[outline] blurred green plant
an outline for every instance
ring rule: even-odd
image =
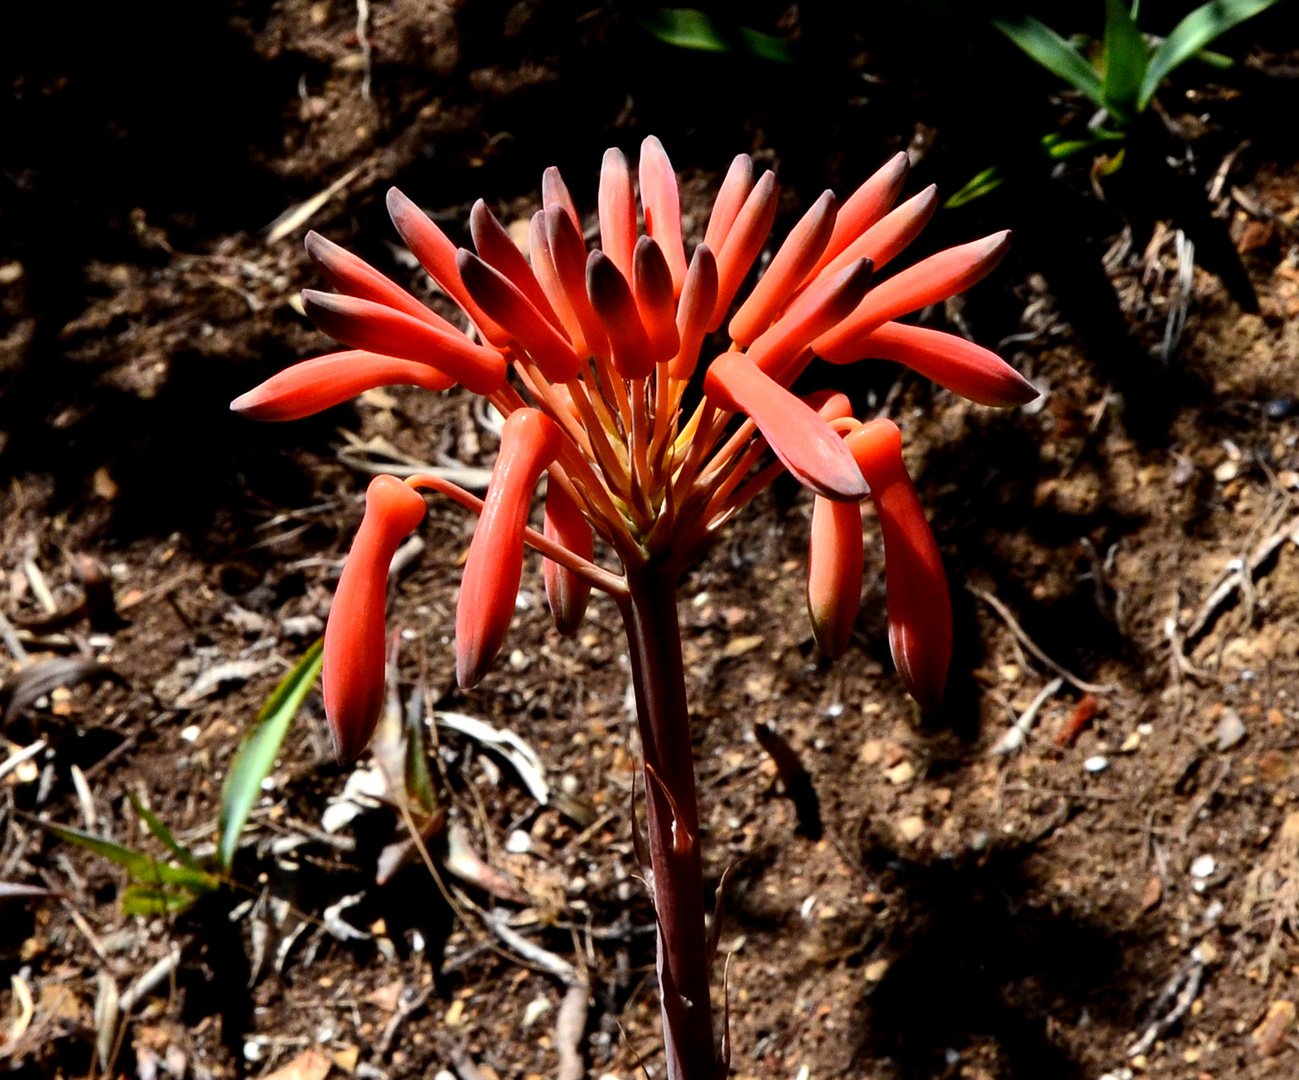
[[[1026,14],[1014,19],[994,18],[991,24],[1033,59],[1105,111],[1099,121],[1089,124],[1085,137],[1071,137],[1055,131],[1039,141],[1048,158],[1057,161],[1124,139],[1135,118],[1149,107],[1161,83],[1176,69],[1192,57],[1221,69],[1234,63],[1230,58],[1207,50],[1207,46],[1230,29],[1274,5],[1279,0],[1209,0],[1186,15],[1163,40],[1144,33],[1136,25],[1141,0],[1104,0],[1106,27],[1097,52],[1066,38],[1033,16]],[[947,207],[957,207],[995,189],[1004,180],[995,166],[972,178],[946,202]],[[1100,164],[1102,176],[1122,166],[1122,148],[1116,156]],[[1096,54],[1098,67],[1088,60],[1088,50]]]
[[[123,914],[154,916],[181,913],[229,882],[239,838],[262,791],[262,783],[271,771],[292,722],[321,672],[323,642],[317,641],[276,686],[235,753],[223,791],[217,826],[218,836],[215,854],[201,858],[178,840],[166,825],[133,794],[129,796],[133,809],[150,833],[169,851],[169,858],[159,859],[82,830],[42,822],[55,836],[91,851],[124,868],[132,881],[122,895]]]
[[[674,47],[705,52],[746,54],[755,58],[780,63],[792,63],[793,57],[786,42],[780,37],[718,18],[701,9],[639,4],[616,3],[612,0],[605,1],[616,10],[625,11],[639,27],[656,39]]]

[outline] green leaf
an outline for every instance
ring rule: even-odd
[[[1164,78],[1186,60],[1229,29],[1273,5],[1278,0],[1209,0],[1182,19],[1165,40],[1154,52],[1141,85],[1137,106],[1140,111],[1147,106]]]
[[[124,914],[152,917],[181,913],[194,905],[197,897],[189,893],[142,885],[132,885],[125,890],[122,897],[122,910]]]
[[[409,709],[406,717],[405,790],[418,809],[429,815],[438,809],[438,802],[428,765],[428,760],[423,738],[423,725],[420,713],[417,709]]]
[[[1031,16],[1024,16],[1016,20],[994,19],[992,24],[1037,62],[1068,83],[1099,106],[1106,106],[1101,79],[1073,45],[1050,28]]]
[[[959,190],[946,200],[944,204],[944,209],[954,209],[966,204],[993,191],[1003,183],[1005,178],[998,175],[998,166],[992,166],[976,175]]]
[[[138,882],[158,886],[169,886],[183,889],[197,896],[213,892],[220,887],[220,879],[203,871],[168,864],[114,842],[77,829],[42,823],[59,838],[87,849],[125,868],[130,876]]]
[[[322,663],[323,641],[317,641],[278,685],[259,713],[254,726],[245,736],[236,752],[222,794],[222,802],[218,820],[218,865],[227,873],[232,864],[239,837],[253,808],[261,794],[261,785],[272,769],[292,721],[319,676]]]
[[[1105,0],[1106,8],[1105,43],[1105,72],[1103,90],[1106,107],[1120,119],[1129,119],[1136,110],[1138,95],[1150,56],[1148,48],[1124,0]]]
[[[133,792],[128,794],[134,810],[155,837],[166,846],[181,863],[189,869],[201,872],[203,870],[187,847],[179,843],[171,832],[141,801]]]
[[[636,20],[653,36],[669,45],[699,51],[727,53],[739,50],[759,58],[784,63],[793,62],[787,44],[781,38],[745,27],[729,31],[721,27],[706,12],[692,8],[662,7]]]

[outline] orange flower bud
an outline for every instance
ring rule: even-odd
[[[470,216],[470,233],[478,256],[509,280],[527,299],[545,319],[558,327],[557,316],[523,253],[519,249],[505,228],[491,212],[483,200],[479,198],[473,206]]]
[[[511,413],[502,426],[501,444],[486,497],[464,569],[456,617],[457,679],[465,689],[478,683],[500,649],[513,614],[521,578],[524,552],[524,533],[533,490],[541,474],[555,458],[564,440],[562,429],[537,409],[523,408]]]
[[[467,313],[487,341],[500,349],[509,345],[509,335],[482,311],[465,288],[456,266],[456,246],[429,217],[395,187],[389,190],[386,201],[391,219],[402,240],[441,289]]]
[[[378,722],[384,698],[385,653],[384,614],[388,570],[399,543],[420,524],[425,512],[424,499],[394,476],[379,475],[370,483],[366,496],[366,511],[346,562],[331,606],[324,640],[322,680],[326,712],[336,757],[341,763],[355,759],[366,747]]]
[[[885,552],[889,642],[896,667],[910,694],[925,710],[936,710],[941,703],[951,657],[953,629],[949,592],[941,558],[901,455],[901,436],[897,426],[887,419],[876,419],[846,436],[844,440],[870,485],[872,499],[880,519]]]
[[[547,487],[543,533],[546,537],[562,545],[574,554],[590,562],[594,556],[594,535],[592,527],[571,495],[552,476]],[[585,614],[592,586],[588,580],[550,559],[544,559],[543,570],[546,595],[557,630],[566,637],[576,632]]]

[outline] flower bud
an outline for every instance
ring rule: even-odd
[[[532,493],[541,474],[556,456],[564,438],[561,427],[534,408],[520,408],[507,417],[501,430],[501,445],[464,569],[456,617],[457,678],[461,687],[468,688],[479,682],[500,649],[513,614],[521,578],[524,553],[524,536]]]
[[[546,538],[555,541],[574,554],[588,561],[594,557],[594,535],[592,527],[571,495],[552,475],[547,486],[543,532]],[[546,595],[556,627],[562,635],[569,636],[576,632],[585,614],[591,591],[591,584],[587,579],[550,559],[544,559],[543,570]]]
[[[418,526],[425,513],[424,499],[394,476],[379,475],[367,489],[365,514],[343,569],[328,618],[323,649],[323,687],[325,708],[336,757],[341,763],[353,760],[365,749],[379,720],[384,698],[385,652],[384,627],[387,577],[392,558],[403,539]]]
[[[941,703],[952,652],[952,619],[949,592],[941,558],[901,455],[901,437],[897,426],[887,419],[878,419],[863,425],[844,439],[869,484],[871,497],[880,520],[885,552],[889,643],[895,664],[911,696],[927,711],[937,710]]]

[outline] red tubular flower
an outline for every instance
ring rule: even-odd
[[[563,433],[557,424],[536,409],[524,408],[512,413],[502,426],[500,451],[464,569],[456,617],[457,681],[464,688],[478,684],[500,649],[513,614],[521,579],[524,549],[524,535],[532,492],[542,472],[550,465],[563,444]]]
[[[858,347],[863,359],[876,358],[900,362],[940,385],[978,404],[994,407],[1014,407],[1028,403],[1038,397],[1038,391],[1027,380],[993,352],[956,335],[895,322],[887,322],[869,335]]]
[[[859,611],[864,568],[864,547],[860,505],[855,502],[837,502],[816,495],[814,503],[808,564],[807,605],[814,637],[821,649],[833,659],[839,659],[846,650]]]
[[[779,310],[817,262],[829,241],[836,218],[837,203],[832,192],[827,189],[804,216],[786,239],[753,290],[730,321],[727,332],[737,344],[748,347],[758,335],[770,325]]]
[[[813,276],[818,274],[850,244],[883,217],[894,204],[901,191],[909,170],[909,158],[905,152],[901,151],[862,184],[843,204],[838,213],[830,240],[812,272]]]
[[[911,696],[927,711],[937,710],[941,704],[952,652],[952,618],[948,587],[939,552],[902,459],[900,430],[889,419],[878,419],[863,425],[844,439],[871,488],[870,494],[881,523],[885,553],[889,643],[896,667]]]
[[[703,340],[707,332],[707,325],[716,306],[718,283],[716,261],[707,245],[701,243],[695,250],[687,272],[677,311],[677,324],[680,340],[679,352],[673,361],[669,373],[672,379],[688,381],[697,365]]]
[[[552,479],[547,488],[543,534],[571,552],[588,561],[594,559],[594,533],[578,504],[562,485]],[[551,559],[545,559],[543,563],[544,584],[548,602],[557,630],[566,637],[576,632],[585,614],[592,587],[589,581]]]
[[[713,318],[708,325],[711,332],[721,325],[740,286],[765,243],[775,218],[778,201],[778,190],[774,174],[767,170],[754,186],[745,200],[720,249],[715,249],[718,269],[718,296]]]
[[[940,252],[875,286],[852,315],[812,344],[816,353],[831,362],[844,363],[860,359],[859,344],[868,335],[886,322],[961,292],[986,276],[1001,261],[1009,247],[1009,232],[1001,232],[971,243]]]
[[[794,302],[780,319],[755,340],[747,352],[748,357],[766,373],[779,382],[785,383],[794,363],[813,340],[845,319],[857,306],[870,287],[874,268],[869,260],[860,259],[837,271],[827,271]]]
[[[462,335],[442,331],[428,323],[371,301],[305,289],[302,297],[305,309],[321,329],[353,349],[435,364],[475,394],[492,394],[504,383],[506,372],[505,360],[498,352],[474,344]]]
[[[704,242],[715,254],[719,252],[753,187],[753,163],[747,154],[741,154],[734,158],[720,187],[712,209],[706,230]]]
[[[587,290],[593,310],[605,328],[615,367],[619,376],[625,379],[644,379],[653,372],[656,358],[629,283],[611,258],[598,251],[592,251],[587,262]]]
[[[637,241],[633,258],[633,293],[641,320],[649,339],[650,351],[655,363],[665,362],[676,356],[680,347],[680,335],[676,322],[676,305],[670,268],[656,241],[644,235]]]
[[[881,269],[917,237],[932,216],[938,205],[936,186],[932,185],[890,212],[851,243],[825,267],[823,272],[832,272],[859,258],[869,258],[877,269]]]
[[[251,419],[276,421],[300,419],[339,404],[375,387],[408,384],[439,392],[455,384],[455,379],[424,362],[400,359],[359,350],[351,350],[302,361],[284,370],[231,402],[230,409]]]
[[[598,207],[602,249],[626,280],[631,280],[633,252],[636,241],[636,217],[635,198],[629,165],[622,151],[612,148],[605,153],[600,176]]]
[[[559,382],[567,381],[577,373],[580,363],[570,344],[550,319],[541,313],[507,277],[467,250],[461,249],[457,254],[457,268],[465,287],[482,309],[528,352],[546,378]]]
[[[522,293],[541,316],[554,325],[557,321],[556,314],[526,259],[505,229],[487,207],[484,201],[479,199],[472,208],[470,218],[470,232],[479,257],[505,277]]]
[[[330,611],[324,641],[322,679],[325,707],[336,757],[341,763],[355,759],[369,742],[379,718],[384,698],[385,651],[384,610],[389,566],[399,544],[422,521],[426,508],[422,497],[395,477],[380,475],[371,482],[366,494],[366,511],[343,570]]]
[[[675,173],[660,141],[655,136],[649,136],[642,143],[639,167],[640,189],[647,233],[659,245],[668,265],[675,295],[679,297],[684,286],[687,268],[682,241],[679,192]]]

